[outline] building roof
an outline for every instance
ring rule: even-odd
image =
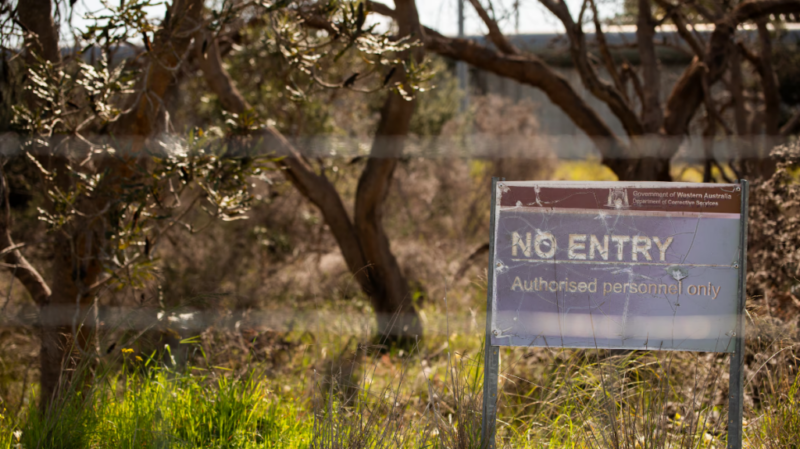
[[[522,50],[538,55],[552,65],[561,66],[572,66],[572,61],[568,51],[568,39],[564,33],[545,33],[510,34],[506,36],[513,44]],[[694,55],[689,47],[679,36],[674,25],[667,24],[657,27],[655,37],[657,57],[664,64],[684,65],[690,61]],[[640,61],[636,43],[636,25],[623,25],[607,27],[604,31],[605,39],[609,46],[613,57],[619,61],[627,61],[635,65]],[[800,23],[783,23],[778,31],[782,41],[796,46],[800,43]],[[755,41],[758,33],[754,24],[746,24],[739,27],[737,38],[747,41]],[[700,24],[695,27],[694,34],[701,40],[707,41],[714,29],[713,25]],[[597,48],[595,33],[592,28],[585,31],[587,42],[590,48]],[[467,36],[486,45],[491,45],[485,36]]]

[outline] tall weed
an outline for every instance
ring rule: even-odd
[[[792,375],[792,365],[784,366],[775,373],[767,370],[766,375],[767,392],[762,394],[761,413],[753,418],[749,426],[748,438],[753,446],[769,449],[800,449],[800,374]],[[796,364],[799,359],[796,354],[790,353]]]

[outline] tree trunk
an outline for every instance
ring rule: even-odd
[[[75,373],[61,368],[75,368],[85,353],[94,351],[89,346],[96,325],[90,312],[93,298],[91,288],[98,280],[102,272],[102,263],[98,256],[106,242],[103,215],[114,208],[123,181],[130,179],[136,171],[131,168],[136,162],[139,152],[154,129],[154,123],[160,111],[155,106],[164,96],[191,40],[190,31],[198,26],[202,17],[202,0],[175,0],[169,7],[172,19],[155,34],[146,74],[137,87],[149,93],[134,98],[131,110],[112,125],[114,135],[130,144],[124,159],[107,159],[99,162],[96,172],[106,172],[103,185],[97,187],[95,197],[87,198],[79,208],[84,212],[84,216],[77,216],[56,234],[53,250],[55,256],[52,269],[52,293],[40,302],[41,346],[41,408],[45,411],[59,394],[60,387]],[[50,0],[32,0],[19,3],[18,9],[20,21],[24,27],[37,34],[28,38],[29,47],[50,62],[59,62],[58,29],[53,20]],[[60,182],[62,188],[68,189],[72,178],[65,159],[53,159],[56,182]]]
[[[748,179],[770,179],[777,168],[776,161],[768,155],[773,146],[783,141],[780,135],[780,100],[778,80],[773,68],[772,62],[773,54],[771,38],[766,19],[763,17],[757,20],[757,24],[760,46],[760,59],[761,63],[758,71],[760,75],[765,102],[764,123],[766,138],[765,146],[759,149],[756,161],[749,161],[744,166]]]
[[[18,2],[17,12],[19,21],[30,32],[26,34],[25,40],[31,51],[39,55],[46,60],[55,63],[61,60],[58,44],[58,31],[54,23],[52,13],[52,4],[51,0],[25,0]],[[27,61],[33,61],[31,53],[28,53]]]
[[[87,287],[95,283],[102,272],[102,268],[97,258],[97,251],[99,243],[91,230],[86,229],[75,232],[61,232],[55,237],[54,249],[55,257],[52,268],[52,280],[53,292],[48,302],[40,308],[40,321],[42,328],[40,360],[41,364],[40,391],[40,408],[44,411],[53,404],[58,404],[61,388],[76,374],[85,379],[92,378],[89,372],[75,372],[76,369],[92,369],[88,364],[79,367],[83,353],[90,352],[95,353],[90,342],[96,331],[96,323],[91,313],[93,296],[89,294]]]
[[[413,343],[413,339],[422,335],[422,327],[411,297],[408,285],[392,252],[382,224],[382,210],[398,159],[402,153],[414,108],[414,102],[406,100],[392,92],[386,100],[369,160],[359,180],[356,194],[355,225],[367,265],[371,288],[370,297],[377,316],[378,334],[391,341],[403,344]]]
[[[663,113],[660,102],[660,71],[659,62],[656,56],[654,39],[656,23],[652,16],[650,0],[638,0],[637,43],[641,60],[643,89],[642,106],[642,124],[645,132],[649,134],[658,133],[663,119]]]
[[[264,130],[264,141],[283,158],[276,162],[282,169],[287,178],[301,194],[318,208],[335,239],[350,271],[365,294],[369,297],[376,316],[378,336],[392,342],[407,343],[422,335],[421,322],[412,303],[408,285],[391,250],[389,241],[382,226],[382,209],[397,161],[402,152],[415,103],[403,100],[398,94],[390,94],[384,106],[370,157],[358,183],[354,220],[350,219],[339,194],[324,174],[317,174],[291,144],[275,129]],[[218,96],[225,110],[239,114],[251,109],[224,68],[216,42],[207,42],[211,35],[197,35],[195,57],[209,88]],[[207,43],[204,55],[202,43],[205,39]]]
[[[670,159],[648,156],[638,159],[629,161],[630,169],[624,175],[619,177],[620,181],[672,181],[670,170]]]
[[[106,231],[102,213],[111,211],[117,190],[113,186],[117,178],[110,174],[97,188],[93,197],[83,197],[76,206],[83,214],[74,216],[61,228],[55,232],[52,249],[54,257],[51,269],[51,295],[40,307],[41,342],[40,355],[40,408],[42,413],[59,406],[62,395],[76,377],[86,383],[92,379],[93,371],[92,360],[86,358],[87,353],[96,356],[96,340],[97,324],[93,306],[94,295],[91,288],[99,279],[104,270],[99,256],[105,244]],[[61,191],[71,191],[74,178],[68,166],[70,161],[63,157],[50,157],[49,162],[55,175],[55,182]],[[99,166],[97,171],[103,171],[104,166]]]
[[[394,170],[398,160],[402,155],[415,107],[415,101],[405,99],[396,92],[391,92],[388,97],[381,112],[381,117],[368,161],[357,186],[354,222],[368,268],[372,289],[370,297],[377,316],[378,333],[388,341],[406,345],[411,344],[423,334],[419,316],[413,304],[408,285],[392,252],[382,222],[382,209],[391,184]],[[400,37],[418,35],[424,42],[424,35],[414,0],[395,0],[396,19]],[[410,56],[420,63],[423,57],[421,50],[417,49],[403,56]],[[399,75],[400,82],[405,81],[405,72]]]
[[[53,250],[56,257],[53,266],[53,281],[54,291],[38,298],[40,334],[40,407],[44,412],[48,409],[57,393],[59,383],[62,381],[62,366],[67,354],[66,348],[72,346],[73,329],[69,324],[69,306],[74,305],[77,295],[72,293],[76,290],[68,287],[72,282],[73,271],[71,262],[72,254],[62,233],[58,233]],[[18,14],[20,22],[27,30],[26,41],[29,51],[25,59],[32,64],[36,63],[35,54],[47,61],[58,64],[61,60],[60,56],[57,30],[52,15],[52,4],[50,0],[33,0],[18,3]],[[32,96],[27,96],[26,100],[31,109],[37,109],[37,100]],[[76,328],[75,335],[81,340],[87,339],[83,328]],[[67,174],[61,170],[59,178],[68,179]],[[62,170],[66,166],[55,161]]]

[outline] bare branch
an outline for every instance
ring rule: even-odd
[[[700,43],[689,30],[686,22],[686,18],[680,9],[680,5],[673,5],[667,0],[657,0],[655,2],[668,11],[668,15],[677,28],[677,32],[681,37],[692,49],[697,56],[702,57],[705,55],[705,50],[701,42]]]
[[[269,127],[263,132],[264,143],[279,155],[284,157],[277,162],[286,177],[300,193],[319,209],[338,244],[347,265],[364,292],[372,292],[372,285],[368,275],[369,271],[364,268],[369,265],[363,254],[359,237],[351,221],[342,201],[333,184],[324,176],[316,174],[313,169],[302,157],[290,142],[274,128]]]
[[[643,80],[643,91],[641,120],[645,132],[654,133],[659,130],[663,117],[660,101],[660,76],[659,63],[655,53],[654,39],[655,35],[655,22],[651,12],[651,5],[649,0],[638,0],[638,14],[636,35],[642,70]]]
[[[472,252],[468,258],[463,261],[455,275],[454,279],[458,280],[462,278],[470,267],[488,254],[490,247],[489,243],[484,243]]]
[[[199,28],[202,18],[203,0],[176,0],[169,6],[172,20],[156,33],[152,43],[153,50],[150,54],[150,61],[139,88],[143,94],[135,98],[129,111],[115,123],[114,132],[117,136],[129,136],[133,138],[133,153],[136,153],[154,130],[161,102],[175,76],[175,70],[179,67],[195,33]]]
[[[27,260],[22,254],[20,250],[21,245],[15,244],[12,238],[10,229],[12,221],[9,200],[9,190],[5,175],[2,169],[3,162],[0,166],[0,199],[0,207],[0,254],[7,265],[13,267],[11,271],[17,280],[21,283],[37,305],[42,306],[48,303],[51,295],[51,289],[40,274]]]
[[[696,58],[686,70],[673,88],[667,103],[663,129],[665,134],[675,136],[684,135],[697,109],[703,101],[703,72],[708,71],[708,82],[712,85],[718,81],[726,69],[731,53],[729,49],[732,37],[739,24],[772,14],[782,14],[800,12],[800,0],[751,0],[741,3],[717,22],[710,39],[710,44],[703,62]],[[673,150],[677,151],[677,145]]]
[[[447,38],[432,30],[426,29],[426,47],[429,50],[443,56],[466,62],[474,66],[513,80],[541,89],[551,101],[569,116],[571,120],[593,140],[603,156],[603,161],[623,179],[627,176],[629,166],[619,159],[629,156],[629,149],[615,134],[595,111],[586,103],[565,78],[554,71],[538,57],[529,54],[521,55],[505,55],[467,39]]]
[[[780,136],[788,136],[796,129],[797,129],[800,124],[800,109],[798,109],[786,123],[781,127],[780,132]]]
[[[716,128],[715,126],[716,120],[711,115],[707,108],[706,121],[706,125],[703,131],[703,143],[702,141],[704,156],[704,161],[703,182],[707,183],[712,181],[712,162],[714,159],[713,152],[714,140],[716,132]]]
[[[507,39],[500,29],[496,21],[490,17],[486,10],[484,9],[479,0],[469,0],[472,5],[482,20],[489,30],[488,37],[500,51],[506,54],[511,55],[519,54],[519,50]]]
[[[757,71],[761,71],[761,63],[760,56],[750,51],[743,42],[739,41],[737,44],[737,48],[739,52],[746,60],[752,64]]]
[[[367,0],[368,10],[384,16],[389,17],[396,20],[396,15],[395,10],[388,6],[383,3],[378,2],[370,0]]]
[[[626,93],[625,88],[611,54],[600,22],[598,11],[596,5],[595,0],[590,0],[590,4],[592,11],[596,37],[605,66],[611,77],[617,90],[622,94],[626,101],[629,101]]]
[[[758,33],[760,45],[761,65],[760,75],[765,99],[765,131],[767,135],[775,136],[779,134],[780,106],[780,95],[778,89],[778,81],[772,65],[772,46],[770,33],[767,27],[767,22],[765,18],[761,18],[757,22]]]
[[[744,85],[741,64],[741,56],[739,51],[734,51],[731,57],[730,68],[730,84],[731,102],[734,109],[734,119],[736,127],[736,134],[741,137],[748,133],[744,93]]]
[[[696,0],[688,0],[687,4],[691,5],[696,12],[702,16],[705,21],[712,23],[716,22],[722,16],[722,12],[718,6],[712,2],[711,3],[713,11],[706,7],[705,3],[701,3]]]
[[[368,264],[362,252],[358,235],[335,188],[325,176],[318,175],[290,142],[274,128],[267,127],[256,137],[261,139],[260,144],[266,145],[281,158],[276,163],[286,177],[300,193],[319,209],[341,249],[344,258],[349,268],[364,291],[369,292],[372,287],[368,275],[368,271],[363,269]],[[223,65],[215,42],[205,44],[208,50],[205,56],[198,54],[198,64],[202,71],[209,87],[219,98],[224,108],[231,112],[240,114],[252,109],[239,92]],[[202,54],[202,41],[199,50]]]
[[[558,17],[566,29],[570,42],[570,53],[585,87],[596,97],[607,104],[611,110],[620,121],[628,134],[632,136],[642,135],[645,131],[639,119],[629,106],[625,97],[622,93],[613,86],[599,78],[593,66],[589,60],[589,54],[585,37],[580,24],[576,24],[573,20],[566,3],[552,0],[539,0],[542,4]]]
[[[622,66],[622,80],[623,85],[628,81],[626,80],[631,80],[635,92],[640,101],[642,101],[643,95],[643,89],[638,75],[626,61]]]
[[[629,149],[597,114],[575,91],[566,79],[552,70],[544,61],[533,55],[505,55],[469,40],[448,38],[429,28],[425,28],[425,48],[440,55],[465,62],[488,71],[540,89],[559,107],[570,117],[572,121],[594,141],[603,156],[605,163],[624,180],[629,168],[619,160],[628,154]],[[380,3],[369,1],[370,10],[389,17],[395,17],[395,11]]]
[[[733,131],[729,127],[719,113],[714,102],[708,81],[704,78],[703,82],[704,94],[705,107],[709,119],[717,122],[722,126],[728,136],[733,135]],[[709,126],[713,126],[713,124]]]
[[[195,61],[203,73],[209,87],[218,97],[224,109],[239,114],[251,109],[249,105],[234,84],[227,72],[223,67],[217,40],[211,32],[206,30],[197,32],[195,38]]]

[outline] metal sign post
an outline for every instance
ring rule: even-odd
[[[749,211],[748,199],[749,193],[749,182],[741,179],[740,184],[742,190],[741,201],[741,208],[742,212],[740,232],[739,283],[738,297],[739,301],[737,313],[737,329],[734,339],[734,351],[730,358],[729,403],[727,449],[742,449],[743,399],[743,375],[745,332],[744,314],[746,301],[746,276],[748,219]]]
[[[481,437],[481,448],[495,449],[497,390],[499,375],[499,347],[491,345],[491,330],[493,301],[492,292],[494,287],[495,241],[492,237],[490,241],[488,275],[486,325],[484,360],[484,383]],[[490,218],[490,235],[495,236],[496,216],[496,195],[498,178],[492,177],[492,192]]]
[[[484,365],[484,391],[481,448],[495,449],[500,347],[505,346],[731,352],[728,434],[728,449],[742,449],[744,326],[747,233],[748,183],[744,180],[737,184],[706,184],[639,182],[507,182],[493,178]]]

